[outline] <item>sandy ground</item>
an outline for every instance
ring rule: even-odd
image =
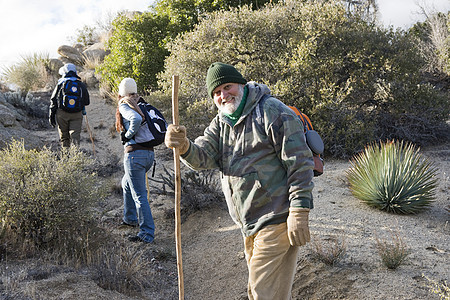
[[[326,159],[324,175],[314,179],[315,187],[313,192],[315,208],[310,215],[310,226],[313,241],[320,241],[324,244],[333,239],[345,239],[346,254],[336,265],[330,266],[314,259],[311,246],[301,247],[293,289],[293,299],[439,299],[438,295],[431,293],[429,289],[430,282],[423,275],[438,282],[450,281],[450,253],[449,172],[449,147],[446,145],[423,150],[423,154],[434,162],[439,169],[439,185],[436,191],[436,200],[430,209],[417,215],[406,216],[389,214],[370,208],[351,195],[344,175],[350,164],[346,161]],[[182,224],[182,251],[185,299],[246,299],[247,273],[240,230],[235,226],[224,207],[215,206],[190,215]],[[77,299],[81,296],[87,299],[138,299],[102,289],[87,277],[73,271],[32,283],[34,293],[40,296],[34,299]],[[96,92],[91,92],[91,104],[87,109],[90,127],[95,137],[95,148],[97,157],[107,158],[116,155],[122,164],[122,146],[118,138],[111,138],[110,129],[113,125],[114,107],[106,105]],[[146,246],[154,249],[175,248],[173,219],[165,217],[168,208],[173,208],[174,197],[153,194],[151,205],[156,225],[156,239],[153,245]],[[397,270],[390,270],[383,266],[376,249],[376,239],[390,241],[394,232],[406,243],[410,253],[405,262]],[[147,291],[141,299],[177,299],[177,276],[176,263],[168,266],[167,278],[161,279],[158,293]],[[121,195],[110,198],[103,217],[103,222],[119,222],[121,212]],[[160,145],[155,151],[158,164],[164,164],[172,169],[171,151]],[[43,130],[36,133],[52,144],[57,140],[57,130]],[[88,151],[93,151],[88,132],[83,131],[81,147]],[[123,172],[119,171],[115,180],[119,181]],[[156,177],[163,171],[158,167]],[[161,293],[161,286],[167,291]],[[117,235],[126,235],[122,231]]]

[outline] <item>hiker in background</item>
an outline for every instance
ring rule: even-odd
[[[133,242],[142,242],[151,243],[154,238],[154,222],[147,197],[146,180],[146,173],[154,163],[154,154],[153,147],[148,147],[136,142],[135,139],[145,127],[141,126],[142,121],[146,118],[137,103],[144,100],[137,93],[137,86],[135,80],[131,78],[124,78],[119,85],[119,99],[116,114],[116,130],[120,133],[122,143],[124,146],[124,169],[125,173],[122,179],[122,184],[124,204],[123,219],[122,225],[135,227],[139,225],[139,231],[137,235],[130,236],[129,240]]]
[[[86,85],[82,82],[77,74],[75,64],[68,63],[59,69],[59,73],[62,77],[58,81],[58,83],[53,92],[51,98],[49,113],[49,121],[51,126],[55,127],[57,123],[61,143],[63,147],[69,147],[72,141],[74,145],[79,146],[80,142],[82,123],[83,117],[86,113],[85,106],[90,105],[90,100],[88,91]]]
[[[165,141],[167,147],[179,149],[182,161],[194,170],[220,168],[223,189],[231,217],[241,228],[244,238],[244,249],[249,273],[248,286],[248,299],[290,299],[299,247],[310,241],[308,218],[309,212],[313,205],[312,197],[313,159],[312,154],[306,143],[302,124],[292,110],[274,97],[270,96],[270,90],[266,85],[247,81],[233,66],[216,62],[209,67],[206,78],[208,94],[213,100],[219,111],[203,134],[193,142],[186,138],[186,128],[182,126],[169,125]]]

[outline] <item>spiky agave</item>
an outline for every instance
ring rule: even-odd
[[[437,183],[436,174],[437,170],[428,159],[423,158],[418,149],[411,143],[400,141],[388,141],[385,143],[381,142],[379,145],[375,143],[367,146],[364,151],[354,157],[351,161],[352,166],[347,172],[347,178],[350,184],[350,188],[353,195],[369,205],[385,211],[400,214],[415,214],[426,208],[428,208],[434,200]]]

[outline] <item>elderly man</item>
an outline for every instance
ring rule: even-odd
[[[313,206],[312,198],[313,156],[306,143],[303,128],[298,118],[289,107],[270,95],[270,90],[266,85],[247,81],[232,65],[216,62],[209,67],[206,78],[207,89],[219,111],[203,134],[193,142],[186,138],[186,130],[184,126],[169,125],[165,143],[170,148],[179,147],[182,160],[189,167],[196,170],[219,168],[222,180],[222,186],[231,217],[241,228],[244,238],[244,247],[249,274],[248,285],[249,299],[290,299],[299,246],[305,245],[310,239],[308,220],[309,211]]]

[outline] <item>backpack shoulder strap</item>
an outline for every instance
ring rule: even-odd
[[[258,103],[256,108],[255,109],[256,115],[256,119],[259,124],[263,127],[264,127],[264,114],[263,107],[264,103],[267,99],[271,97],[271,95],[269,94],[264,94]]]
[[[294,106],[289,106],[289,108],[291,108],[299,118],[302,122],[304,126],[304,130],[305,132],[309,130],[313,130],[313,127],[311,122],[308,116],[305,114],[301,112]]]
[[[306,114],[302,113],[301,112],[301,116],[303,123],[304,123],[308,130],[313,130],[313,127],[311,122],[309,118]]]

